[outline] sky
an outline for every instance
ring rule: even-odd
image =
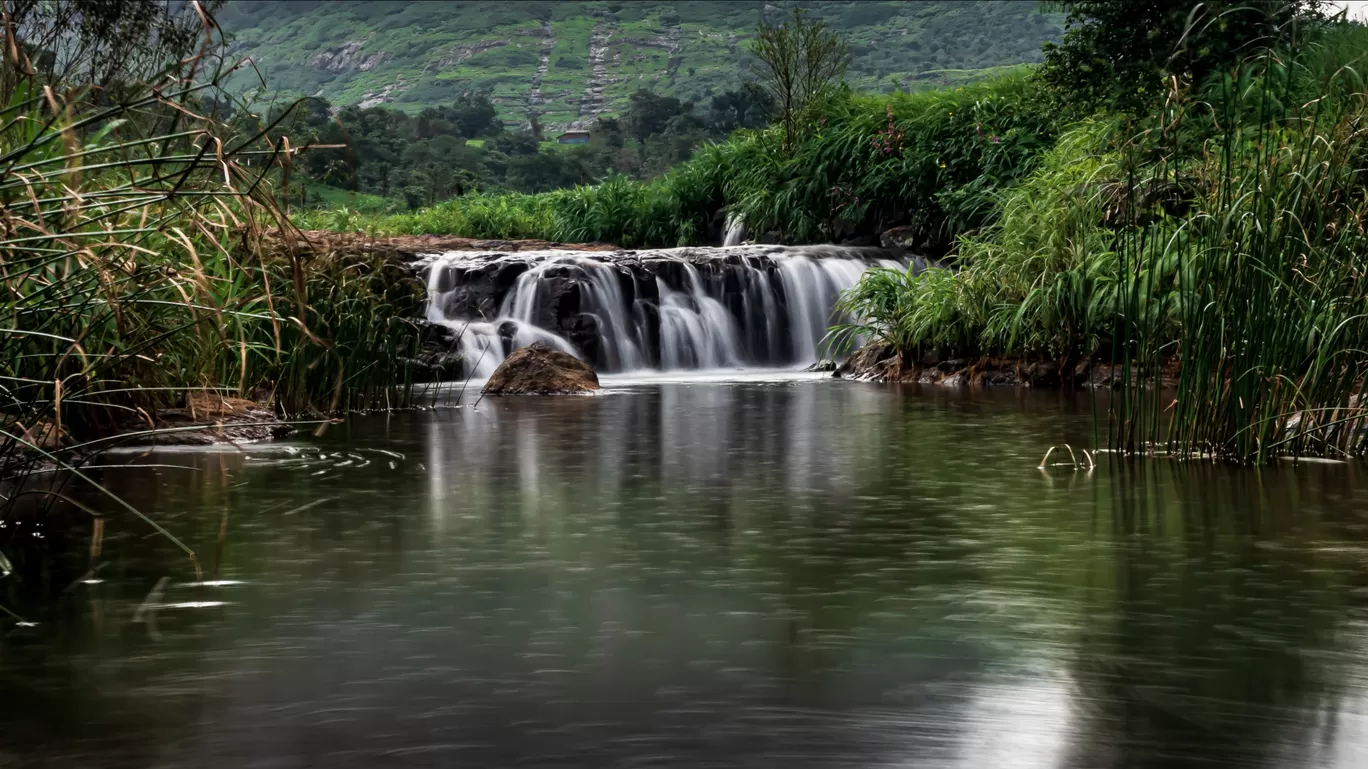
[[[1361,21],[1368,21],[1368,0],[1341,0],[1329,4],[1340,7],[1348,7],[1350,18]]]

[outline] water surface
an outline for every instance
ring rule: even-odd
[[[291,441],[232,452],[165,452],[116,460],[157,466],[103,471],[105,482],[196,550],[210,585],[199,585],[185,556],[139,521],[90,496],[85,502],[110,513],[93,551],[90,515],[53,513],[5,522],[0,549],[17,555],[7,600],[37,626],[11,628],[0,649],[0,765],[70,767],[562,767],[1357,767],[1368,765],[1368,657],[1364,657],[1368,501],[1356,466],[1312,464],[1253,471],[1162,462],[1102,463],[1094,472],[1036,468],[1050,444],[1093,445],[1089,395],[887,387],[802,377],[718,376],[614,380],[600,397],[483,399],[478,405],[355,419]]]

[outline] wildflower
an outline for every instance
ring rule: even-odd
[[[999,137],[996,135],[991,136],[991,141],[995,144],[1001,143],[1000,142]]]

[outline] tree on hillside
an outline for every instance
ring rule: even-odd
[[[1064,0],[1049,5],[1068,9],[1066,33],[1060,44],[1047,43],[1040,76],[1066,98],[1086,107],[1111,106],[1130,111],[1141,111],[1166,91],[1165,80],[1174,75],[1187,82],[1200,82],[1208,76],[1272,46],[1291,40],[1298,32],[1300,23],[1320,16],[1325,3],[1321,0]]]
[[[690,106],[673,97],[659,95],[644,89],[640,89],[631,95],[628,107],[623,113],[622,124],[627,134],[640,142],[645,142],[653,136],[664,133],[671,120],[691,110]]]
[[[475,138],[494,135],[503,131],[495,106],[487,93],[465,93],[456,100],[452,112],[453,122],[460,134],[466,138]]]
[[[819,21],[810,20],[805,9],[793,7],[791,17],[779,24],[770,24],[762,17],[751,51],[755,56],[751,81],[746,84],[754,93],[756,100],[767,107],[772,121],[782,127],[784,152],[790,151],[794,145],[799,129],[810,116],[812,108],[826,100],[840,84],[850,60],[849,48],[842,38]]]
[[[766,124],[768,111],[765,105],[757,102],[751,90],[743,89],[715,95],[711,98],[705,120],[710,131],[718,137],[724,137],[739,128],[760,128]]]

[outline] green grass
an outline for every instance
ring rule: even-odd
[[[390,212],[402,203],[382,196],[340,189],[326,184],[310,182],[307,191],[309,206],[324,209],[336,209],[345,208],[371,214]]]

